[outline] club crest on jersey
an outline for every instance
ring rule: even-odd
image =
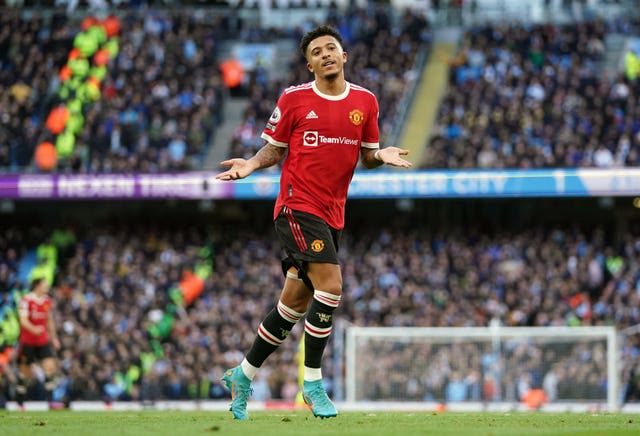
[[[323,241],[318,239],[315,239],[311,244],[311,249],[315,252],[317,253],[322,251],[324,249],[325,245]]]
[[[317,147],[318,145],[318,131],[305,131],[303,134],[303,144],[304,146],[308,146]]]
[[[269,121],[274,124],[278,123],[280,121],[281,117],[281,112],[278,106],[277,108],[277,105],[270,117]]]
[[[357,109],[353,109],[349,114],[349,120],[356,126],[360,125],[363,121],[364,117],[363,113],[359,110]]]

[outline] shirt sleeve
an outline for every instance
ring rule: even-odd
[[[280,97],[275,108],[270,117],[261,135],[261,138],[271,144],[278,147],[288,148],[292,129],[293,121],[290,99],[285,91]]]
[[[378,123],[379,113],[379,107],[377,98],[372,94],[369,113],[365,120],[365,124],[363,132],[363,138],[360,146],[364,148],[376,149],[380,147],[379,140],[379,127]]]
[[[29,302],[27,298],[23,297],[19,302],[18,306],[18,310],[19,314],[24,316],[29,314]]]

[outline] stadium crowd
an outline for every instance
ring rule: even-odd
[[[433,135],[426,146],[421,166],[425,168],[511,168],[636,166],[640,160],[640,129],[637,98],[640,82],[623,74],[609,78],[602,68],[607,33],[632,34],[640,23],[630,20],[588,20],[570,24],[493,24],[467,29],[451,66],[449,88],[439,108]],[[141,8],[121,9],[123,24],[119,55],[109,65],[102,87],[102,97],[88,108],[82,133],[78,136],[74,155],[58,169],[69,172],[151,172],[199,169],[222,117],[228,93],[220,69],[219,48],[226,39],[239,37],[253,41],[267,40],[267,33],[229,15],[210,15],[190,9]],[[65,62],[80,24],[63,13],[23,15],[11,8],[0,19],[0,157],[0,170],[15,171],[30,166],[37,143],[49,139],[43,121],[57,100],[58,70]],[[326,19],[343,33],[351,62],[347,64],[349,80],[371,89],[379,98],[382,143],[398,129],[395,118],[404,97],[417,78],[416,58],[427,50],[432,37],[427,18],[405,11],[396,17],[381,6],[340,11],[333,4]],[[230,156],[251,156],[263,143],[258,137],[283,87],[310,80],[297,52],[286,60],[289,73],[276,79],[258,65],[246,87],[251,101],[231,140]],[[290,31],[268,29],[269,38],[286,37],[296,40],[310,23]]]
[[[122,22],[118,55],[107,66],[107,73],[101,85],[101,98],[85,107],[83,130],[77,135],[74,155],[59,162],[58,171],[80,173],[149,172],[200,169],[216,128],[222,122],[229,89],[224,82],[220,49],[226,41],[237,39],[246,42],[262,42],[280,38],[291,38],[296,41],[313,21],[294,29],[260,29],[237,16],[237,11],[230,9],[223,13],[202,9],[170,9],[138,7],[121,9],[118,14]],[[23,14],[18,8],[9,10],[0,19],[0,146],[0,172],[34,170],[33,159],[35,148],[41,142],[54,139],[45,127],[46,116],[61,100],[57,92],[61,83],[57,73],[66,62],[75,36],[81,29],[82,22],[77,15],[69,15],[59,10],[51,14]],[[379,98],[381,114],[380,124],[383,137],[394,128],[394,117],[401,99],[416,76],[413,66],[419,50],[429,39],[428,25],[424,17],[407,12],[396,18],[384,7],[366,8],[353,7],[345,12],[332,5],[327,20],[342,31],[352,60],[350,80],[371,89]],[[300,54],[295,51],[289,60],[289,75],[279,80],[270,80],[267,70],[258,66],[241,91],[249,95],[251,101],[232,141],[231,153],[235,155],[251,154],[260,142],[259,135],[283,87],[309,81],[308,71],[301,67]]]
[[[118,56],[108,64],[107,73],[101,85],[102,97],[85,108],[83,130],[78,136],[73,155],[60,163],[58,170],[78,173],[186,170],[199,167],[216,128],[222,120],[226,95],[218,65],[218,47],[225,34],[225,17],[212,18],[189,9],[169,11],[126,9],[123,13]],[[33,167],[33,152],[40,142],[53,140],[44,123],[50,110],[62,101],[57,92],[61,83],[58,74],[73,47],[74,36],[80,31],[81,21],[63,13],[22,15],[19,8],[6,10],[0,18],[0,171],[24,171]]]
[[[254,327],[274,303],[283,281],[277,250],[267,228],[237,224],[222,231],[189,227],[143,226],[131,222],[78,230],[61,246],[53,295],[62,348],[59,354],[62,370],[58,397],[74,400],[135,400],[227,398],[219,379],[223,370],[238,363],[254,336]],[[382,226],[358,225],[344,235],[341,251],[345,292],[337,315],[359,326],[486,326],[496,322],[509,326],[615,325],[620,330],[640,323],[640,240],[630,234],[617,241],[602,228],[554,227],[480,234],[470,229],[442,232],[407,222]],[[617,23],[591,21],[568,26],[530,26],[502,24],[468,31],[451,71],[450,89],[443,102],[423,166],[427,168],[513,168],[638,165],[640,161],[639,80],[602,76],[596,66],[602,60],[604,37]],[[223,116],[225,90],[218,67],[217,48],[229,21],[208,20],[189,12],[124,12],[128,31],[122,34],[120,54],[110,67],[101,98],[86,114],[86,124],[66,172],[104,172],[189,170],[197,166]],[[550,399],[604,398],[603,349],[574,347],[560,359],[531,344],[517,345],[507,354],[512,372],[495,381],[488,350],[476,345],[410,349],[371,348],[368,352],[384,355],[377,370],[392,375],[389,385],[370,383],[366,398],[438,400],[518,399],[527,386],[543,386]],[[62,16],[24,18],[15,12],[0,16],[0,170],[11,171],[30,164],[57,83],[50,75],[65,61],[77,24]],[[428,23],[407,13],[396,23],[379,10],[350,9],[347,14],[328,16],[345,37],[350,58],[348,79],[371,89],[380,100],[382,142],[392,131],[399,101],[408,88],[418,48],[430,40]],[[256,73],[249,89],[251,102],[230,149],[233,156],[249,156],[263,143],[256,140],[284,85],[310,80],[296,53],[289,61],[290,75],[275,82]],[[0,308],[11,308],[26,285],[19,280],[20,265],[29,251],[49,238],[32,234],[22,227],[0,228]],[[254,382],[254,398],[293,400],[298,390],[296,353],[301,332],[298,326]],[[192,304],[182,308],[172,295],[185,270],[194,271],[205,262],[213,269],[204,280],[204,291]],[[623,352],[629,390],[640,399],[632,370],[638,364],[640,344],[631,341]],[[419,375],[406,365],[413,360],[403,355],[423,357],[428,369]],[[331,384],[332,355],[326,355],[324,373]],[[449,357],[463,352],[473,357],[466,363]],[[367,380],[388,380],[365,373]]]
[[[73,233],[66,249],[61,250],[52,296],[56,304],[56,321],[62,346],[59,355],[64,376],[56,395],[74,400],[136,400],[225,398],[228,394],[218,381],[224,369],[238,363],[254,335],[253,326],[272,307],[283,281],[275,238],[269,238],[269,229],[254,225],[205,231],[194,227],[173,228],[120,223]],[[639,324],[640,240],[629,236],[615,244],[602,228],[583,230],[576,227],[537,228],[518,232],[497,231],[494,235],[480,235],[473,231],[434,232],[423,226],[391,223],[383,227],[362,225],[344,235],[341,251],[344,277],[344,297],[337,316],[359,326],[486,326],[497,322],[506,326],[555,326],[614,325],[620,329]],[[387,370],[394,382],[384,387],[367,374],[368,395],[390,399],[518,399],[518,387],[549,385],[551,399],[604,398],[603,346],[587,349],[574,344],[561,352],[524,343],[514,345],[506,356],[518,364],[502,366],[501,384],[491,380],[494,368],[483,345],[466,344],[469,360],[447,358],[460,350],[448,346],[398,349],[376,355],[385,355],[373,371]],[[297,348],[301,331],[297,327],[256,381],[254,399],[294,399],[297,392]],[[20,288],[16,272],[22,255],[29,250],[17,229],[3,230],[0,275],[0,287],[5,297],[11,288]],[[176,308],[170,291],[180,282],[184,270],[194,270],[202,262],[210,263],[214,271],[204,279],[204,291],[190,306]],[[638,344],[632,341],[626,346],[624,359],[630,369],[638,364]],[[424,368],[409,368],[413,359],[401,359],[406,353],[425,355]],[[328,354],[324,373],[331,389],[332,359]],[[171,319],[164,336],[153,331]],[[375,343],[366,353],[381,351]],[[455,389],[455,380],[467,387]]]
[[[640,165],[640,104],[636,96],[640,93],[640,80],[636,77],[629,77],[622,72],[611,78],[604,67],[605,39],[608,33],[633,35],[640,25],[636,17],[623,20],[591,20],[568,24],[535,24],[531,25],[504,23],[475,27],[465,32],[456,57],[452,59],[448,89],[440,106],[434,130],[421,164],[425,168],[485,168],[608,167],[635,166]]]

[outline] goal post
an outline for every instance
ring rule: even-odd
[[[345,399],[347,403],[356,404],[375,402],[413,402],[433,402],[437,404],[478,404],[485,410],[497,405],[521,405],[525,400],[524,395],[533,390],[543,396],[536,408],[552,410],[571,410],[575,404],[586,404],[599,410],[618,411],[620,407],[620,384],[619,345],[616,328],[607,326],[585,327],[366,327],[349,326],[346,331],[345,364]]]

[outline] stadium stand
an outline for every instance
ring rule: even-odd
[[[218,67],[217,48],[224,35],[223,17],[196,13],[192,10],[152,10],[124,9],[121,14],[124,30],[119,38],[120,54],[108,63],[107,73],[101,85],[102,97],[84,107],[84,126],[79,134],[73,155],[60,161],[57,168],[58,172],[101,173],[116,172],[186,170],[198,167],[210,144],[214,131],[222,120],[226,93]],[[0,39],[0,85],[1,89],[0,166],[3,172],[37,171],[32,161],[36,145],[53,138],[44,125],[50,110],[60,103],[58,74],[73,46],[74,36],[80,31],[81,21],[77,15],[68,16],[62,12],[23,14],[14,8],[2,15]]]
[[[270,308],[282,282],[277,245],[266,220],[232,221],[200,226],[182,220],[172,224],[150,224],[142,221],[114,219],[109,224],[88,226],[79,223],[52,239],[41,234],[38,240],[60,245],[53,297],[57,304],[56,319],[62,344],[61,357],[65,376],[57,395],[75,400],[135,400],[151,402],[162,399],[215,399],[227,397],[218,380],[226,367],[238,361],[254,336],[253,327]],[[616,325],[620,330],[640,323],[637,288],[639,241],[633,233],[614,235],[608,225],[535,225],[527,229],[444,225],[435,226],[410,215],[380,223],[359,222],[345,233],[341,250],[344,276],[344,298],[338,316],[358,326],[487,326],[497,321],[506,326],[555,326]],[[447,392],[447,382],[455,379],[474,380],[465,400],[484,398],[484,374],[477,374],[463,361],[449,368],[439,367],[437,358],[417,384],[408,371],[394,371],[394,390],[416,399],[447,399],[457,391]],[[297,327],[261,375],[259,399],[294,399],[297,373],[296,350],[301,332]],[[26,239],[22,233],[39,234],[14,227],[2,231],[0,287],[6,292],[25,288],[18,276],[19,264],[35,247],[36,238]],[[601,365],[597,360],[578,361],[581,351],[577,349],[554,368],[561,379],[566,370],[579,364],[586,383],[578,388],[555,381],[561,396],[584,394],[588,398],[603,398],[602,382],[590,379],[590,365]],[[211,265],[210,273],[202,274],[202,293],[188,305],[181,304],[173,292],[184,282],[184,271],[202,271],[202,265]],[[519,373],[505,379],[502,389],[506,399],[517,398],[517,386],[523,376]],[[379,369],[401,364],[391,353],[382,353],[391,356],[381,360]],[[387,396],[391,387],[371,383],[372,394]],[[514,351],[513,359],[536,354],[535,348]],[[631,363],[637,360],[637,344],[631,343],[628,353]],[[325,374],[331,383],[332,363],[329,355]],[[545,374],[537,374],[531,383],[540,384]],[[468,346],[470,355],[480,355],[481,350]],[[440,353],[457,352],[443,348]]]
[[[611,34],[631,35],[639,25],[635,20],[580,18],[584,21],[559,24],[478,24],[465,31],[457,56],[452,60],[449,89],[440,106],[437,121],[420,162],[423,168],[509,168],[638,166],[638,128],[634,121],[637,105],[624,99],[629,92],[637,92],[638,80],[624,73],[610,78],[603,65],[606,38]],[[128,31],[122,33],[120,55],[110,63],[102,87],[102,97],[87,109],[85,124],[72,157],[59,163],[58,171],[82,173],[187,170],[200,168],[212,142],[215,130],[224,119],[224,106],[228,96],[219,70],[221,45],[231,37],[257,41],[279,36],[298,40],[302,28],[263,32],[233,15],[236,9],[210,14],[199,9],[153,9],[147,5],[128,8],[118,9]],[[61,8],[47,14],[23,14],[12,8],[2,16],[0,85],[3,90],[0,105],[0,166],[3,172],[34,171],[33,154],[38,143],[51,139],[44,127],[46,116],[59,99],[55,93],[60,82],[55,74],[63,65],[82,22],[79,15],[67,15]],[[373,89],[380,101],[382,142],[397,137],[403,125],[394,117],[410,94],[419,72],[418,55],[429,49],[432,35],[428,20],[407,10],[398,12],[378,6],[369,8],[351,7],[340,13],[333,3],[326,18],[343,32],[354,64],[348,64],[348,79]],[[231,141],[229,156],[248,156],[263,144],[258,135],[283,87],[309,80],[296,55],[289,60],[288,75],[274,79],[255,70],[246,91],[251,100]],[[514,123],[514,114],[522,114],[523,123]]]
[[[83,107],[84,126],[77,136],[73,154],[68,158],[58,160],[57,172],[83,173],[155,172],[200,169],[211,147],[230,147],[223,143],[212,145],[215,131],[224,119],[224,107],[230,95],[219,66],[225,60],[220,53],[229,41],[261,42],[281,38],[289,38],[297,43],[302,29],[258,29],[239,18],[232,20],[235,10],[130,8],[117,11],[125,29],[119,37],[119,54],[107,64],[106,75],[100,86],[101,98]],[[66,62],[85,15],[68,14],[58,8],[47,14],[26,14],[13,8],[2,17],[0,68],[0,85],[4,91],[0,103],[0,166],[3,172],[32,172],[38,170],[33,160],[37,144],[56,139],[44,126],[51,109],[64,102],[58,93],[61,83],[58,73]],[[425,18],[406,11],[400,14],[382,6],[368,9],[353,7],[341,15],[333,4],[328,15],[328,22],[337,26],[343,32],[352,60],[350,80],[370,88],[379,97],[383,140],[401,124],[394,116],[416,78],[415,65],[417,54],[428,46],[429,30]],[[259,135],[283,86],[309,81],[298,53],[293,53],[287,76],[270,80],[266,72],[258,67],[240,90],[252,99],[231,141],[231,155],[248,155],[262,144]],[[11,34],[12,27],[21,31]]]
[[[78,228],[54,233],[54,222],[0,227],[0,323],[6,322],[28,280],[42,247],[56,247],[54,296],[64,376],[56,393],[59,399],[151,402],[162,399],[221,399],[228,395],[219,382],[223,369],[238,363],[254,336],[253,328],[272,306],[283,279],[267,219],[247,222],[244,211],[216,224],[195,222],[187,211],[177,223],[140,221],[132,211],[100,223],[84,211],[65,217]],[[443,207],[422,203],[416,209],[435,210],[436,220],[408,216],[348,227],[343,242],[344,299],[337,315],[359,326],[486,326],[495,321],[507,326],[613,325],[621,329],[640,324],[638,284],[640,244],[636,227],[617,230],[591,219],[592,204],[581,204],[582,216],[547,224],[514,225],[528,216],[525,210],[504,213],[507,224],[486,227],[472,218],[456,228]],[[637,101],[624,98],[639,92],[637,79],[621,76],[610,83],[597,69],[607,31],[630,32],[637,23],[591,20],[577,24],[532,26],[502,24],[477,27],[465,34],[461,56],[451,70],[450,90],[440,108],[436,135],[428,145],[424,168],[526,168],[568,166],[637,166],[640,141]],[[250,27],[230,29],[224,14],[205,21],[196,11],[123,10],[119,13],[132,31],[122,34],[120,55],[110,67],[102,99],[90,108],[75,156],[58,169],[68,172],[150,172],[196,169],[224,115],[226,92],[218,69],[217,46],[225,31],[258,40],[265,35]],[[24,16],[14,12],[0,16],[0,171],[35,171],[31,161],[56,87],[48,75],[62,66],[79,23],[62,14]],[[371,88],[380,97],[382,138],[396,134],[393,117],[410,84],[417,51],[428,48],[431,36],[429,23],[407,12],[391,22],[381,9],[354,9],[332,22],[350,35],[348,49],[358,65],[350,65],[349,79]],[[393,389],[417,400],[460,400],[460,382],[468,387],[464,399],[486,399],[486,380],[464,363],[446,369],[434,364],[421,380],[415,380],[391,356],[381,359],[379,369],[393,374]],[[229,155],[248,156],[261,144],[256,139],[283,85],[306,81],[296,52],[286,77],[271,82],[256,74],[249,90],[251,101]],[[297,346],[301,332],[296,328],[254,384],[255,399],[293,399],[297,391]],[[602,380],[594,380],[592,368],[602,364],[601,354],[587,360],[575,349],[552,372],[548,396],[602,398]],[[627,399],[640,400],[632,369],[638,365],[639,343],[631,343],[625,351]],[[504,398],[517,399],[525,384],[541,384],[548,374],[535,374],[533,381],[518,373],[505,375]],[[201,293],[188,304],[184,285],[194,276],[201,280]],[[535,348],[514,351],[511,359],[540,358]],[[562,377],[569,370],[579,372],[581,383],[568,387]],[[390,397],[389,386],[371,383],[371,395]],[[325,372],[331,384],[332,360],[327,354]],[[36,398],[43,392],[35,385],[30,393]],[[468,349],[468,354],[480,357],[481,350]],[[375,208],[365,205],[367,219]],[[458,351],[442,349],[442,356]]]
[[[437,121],[421,162],[422,168],[446,168],[457,169],[480,168],[609,167],[637,166],[639,162],[640,126],[637,121],[638,104],[627,97],[640,92],[640,81],[628,78],[622,70],[611,78],[604,67],[605,39],[609,33],[633,35],[640,23],[631,17],[628,21],[594,19],[564,24],[491,24],[473,27],[464,33],[457,55],[451,60],[449,88],[440,106]]]

